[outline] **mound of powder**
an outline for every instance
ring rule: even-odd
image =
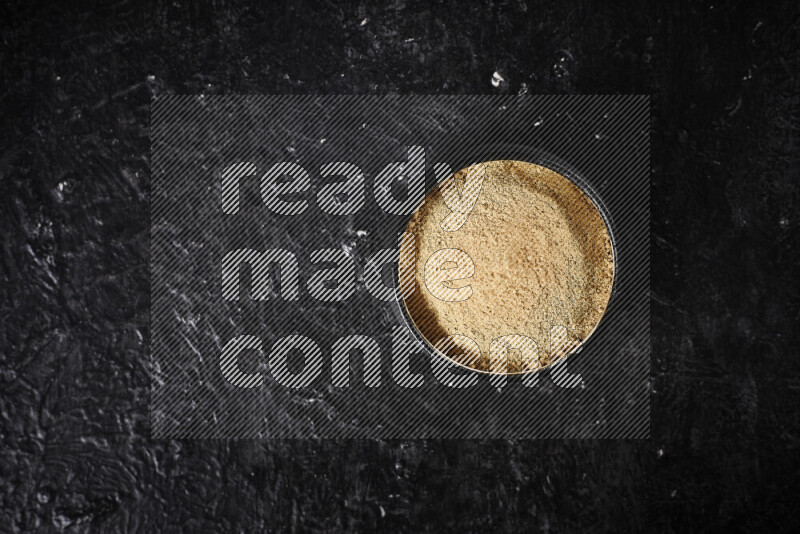
[[[409,317],[424,338],[455,362],[477,370],[499,373],[521,373],[547,366],[574,349],[592,334],[605,312],[613,288],[614,266],[612,243],[604,219],[590,198],[568,179],[545,167],[520,161],[490,161],[464,169],[430,192],[405,229],[415,237],[415,255],[400,257],[400,272],[414,273],[415,290],[403,300]],[[550,333],[554,327],[566,328],[567,351],[551,354]],[[468,205],[470,193],[478,198],[465,220],[453,216],[454,192]],[[448,298],[448,290],[461,297]]]

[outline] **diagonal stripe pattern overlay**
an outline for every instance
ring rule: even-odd
[[[649,98],[645,96],[242,96],[161,96],[152,101],[151,289],[152,435],[156,438],[514,438],[649,438],[650,337],[649,332]],[[448,175],[477,163],[504,159],[527,161],[545,166],[570,179],[592,198],[608,223],[614,244],[615,276],[612,300],[597,330],[577,352],[559,345],[564,336],[557,328],[552,347],[534,347],[511,331],[507,340],[526,350],[534,372],[517,375],[479,373],[454,365],[421,340],[405,314],[400,296],[416,289],[413,274],[398,271],[398,255],[415,253],[403,229],[428,189],[449,186]],[[479,357],[469,339],[442,340],[441,351],[458,343],[467,359]],[[557,354],[557,364],[539,370],[535,360],[545,349]],[[456,232],[466,216],[455,212],[444,224]],[[457,191],[446,191],[455,206]],[[471,199],[481,191],[463,191]]]

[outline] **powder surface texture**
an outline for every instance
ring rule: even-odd
[[[480,371],[499,373],[525,373],[547,366],[572,352],[592,334],[605,312],[611,295],[614,275],[614,254],[607,225],[592,200],[571,181],[548,168],[530,163],[504,160],[481,163],[456,172],[448,181],[431,191],[409,222],[406,231],[414,235],[415,253],[400,255],[400,272],[415,280],[414,290],[403,301],[411,321],[424,338],[456,363]],[[477,199],[466,217],[457,212],[477,194]]]

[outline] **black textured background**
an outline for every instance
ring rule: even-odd
[[[1,6],[0,79],[0,202],[3,227],[0,294],[0,531],[340,531],[344,530],[609,532],[794,531],[800,522],[800,381],[798,353],[798,99],[798,9],[795,2],[695,2],[684,8],[668,2],[538,2],[519,0],[486,4],[399,1],[381,7],[327,2],[251,7],[222,0],[146,4],[124,0],[81,4],[80,9],[16,0]],[[154,93],[330,94],[648,93],[652,95],[652,340],[654,349],[651,441],[340,441],[154,441],[149,439],[148,288],[149,102]],[[490,82],[495,71],[503,78],[497,87]]]

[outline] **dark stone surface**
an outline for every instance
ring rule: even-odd
[[[660,3],[599,7],[593,3],[512,1],[488,4],[397,2],[381,8],[328,2],[254,8],[227,2],[166,2],[147,6],[124,0],[76,8],[15,0],[0,7],[0,206],[3,233],[0,292],[0,530],[5,531],[397,531],[795,531],[800,523],[795,507],[800,494],[800,360],[798,356],[798,99],[798,11],[793,2],[672,5]],[[652,95],[652,274],[653,409],[650,441],[437,441],[391,442],[357,441],[176,442],[149,440],[148,289],[149,101],[155,93],[407,94],[526,93],[648,93]],[[495,70],[504,79],[497,88],[490,83]]]

